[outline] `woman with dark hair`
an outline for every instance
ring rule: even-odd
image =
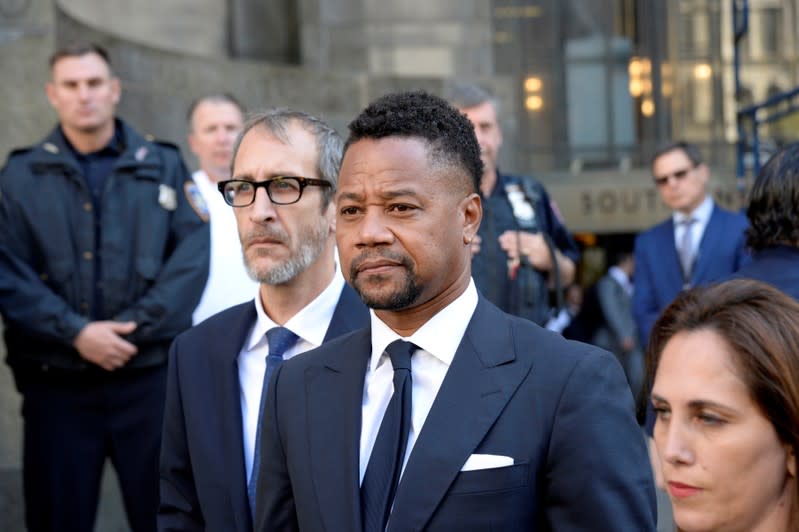
[[[752,262],[740,269],[734,276],[755,279],[766,282],[799,300],[799,144],[792,144],[782,148],[770,158],[759,174],[751,190],[747,215],[750,225],[746,235],[747,245],[754,253]]]
[[[781,532],[799,529],[799,496],[796,479],[796,454],[799,447],[799,303],[774,288],[756,281],[740,279],[684,292],[665,310],[653,328],[647,354],[652,404],[657,415],[654,438],[677,525],[684,532],[714,531]]]

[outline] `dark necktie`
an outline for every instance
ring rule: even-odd
[[[299,337],[288,329],[284,327],[276,327],[267,331],[266,335],[268,343],[269,352],[266,358],[266,367],[262,387],[257,426],[252,470],[247,488],[250,507],[254,523],[255,507],[255,494],[260,463],[260,443],[264,405],[266,401],[269,379],[276,368],[282,363],[285,352],[295,344]]]
[[[680,241],[677,249],[683,275],[683,279],[686,284],[690,283],[694,260],[693,243],[692,226],[697,220],[693,218],[688,218],[679,222],[684,228],[684,232]]]
[[[395,340],[386,349],[394,369],[393,385],[394,391],[383,417],[360,490],[362,523],[364,532],[384,532],[392,506],[399,480],[406,450],[411,419],[412,391],[411,366],[411,355],[418,348],[414,344],[401,340]]]

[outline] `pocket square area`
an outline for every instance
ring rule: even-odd
[[[467,460],[461,469],[461,471],[470,471],[506,467],[514,465],[514,459],[511,457],[499,455],[483,454],[472,454]]]

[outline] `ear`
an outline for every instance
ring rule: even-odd
[[[332,198],[329,202],[325,210],[324,215],[328,222],[329,228],[329,233],[335,236],[336,228],[336,205],[335,198]]]
[[[112,92],[113,102],[115,105],[119,102],[121,94],[121,85],[118,77],[112,77],[110,81],[111,88]]]
[[[197,156],[196,138],[194,133],[190,125],[190,130],[187,136],[187,141],[190,149],[192,153],[196,156]]]
[[[709,168],[705,163],[701,163],[701,164],[697,166],[695,170],[698,176],[703,183],[707,185],[709,178]]]
[[[45,87],[46,91],[46,95],[49,102],[52,107],[56,108],[56,88],[52,81],[48,81]]]
[[[790,476],[796,478],[796,458],[794,450],[792,446],[786,444],[786,466]]]
[[[463,199],[460,205],[460,209],[463,214],[463,241],[464,245],[470,245],[478,231],[482,218],[482,206],[480,194],[473,193]]]

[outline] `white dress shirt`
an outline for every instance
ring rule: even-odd
[[[674,236],[676,245],[683,241],[684,234],[687,229],[686,224],[681,223],[692,218],[696,221],[690,226],[692,241],[691,239],[692,255],[696,261],[702,237],[709,221],[713,211],[714,203],[710,196],[706,196],[702,203],[692,212],[687,215],[676,210],[673,214]]]
[[[210,253],[209,274],[201,300],[193,313],[193,325],[198,323],[222,310],[251,299],[253,294],[257,289],[258,283],[250,278],[244,266],[242,251],[233,207],[227,205],[215,184],[204,171],[200,170],[191,175],[199,191],[208,208],[210,224]]]
[[[360,482],[362,482],[383,416],[393,393],[393,366],[384,349],[394,340],[402,339],[416,344],[420,349],[413,354],[411,361],[412,393],[412,408],[411,423],[403,466],[403,470],[451,363],[477,305],[478,295],[472,279],[466,290],[456,300],[440,311],[408,338],[402,338],[392,330],[371,311],[371,359],[366,371],[362,407],[362,422],[360,444]]]
[[[263,382],[268,352],[267,331],[279,325],[272,321],[265,312],[259,294],[255,298],[257,319],[238,357],[238,365],[242,419],[244,454],[247,480],[252,472],[256,434]],[[332,281],[321,294],[286,322],[284,326],[297,335],[299,339],[295,345],[284,354],[284,360],[322,345],[344,285],[344,279],[337,268]]]
[[[619,267],[614,265],[610,267],[608,271],[608,275],[616,281],[625,291],[631,297],[634,289],[633,284],[630,279],[624,271]]]

